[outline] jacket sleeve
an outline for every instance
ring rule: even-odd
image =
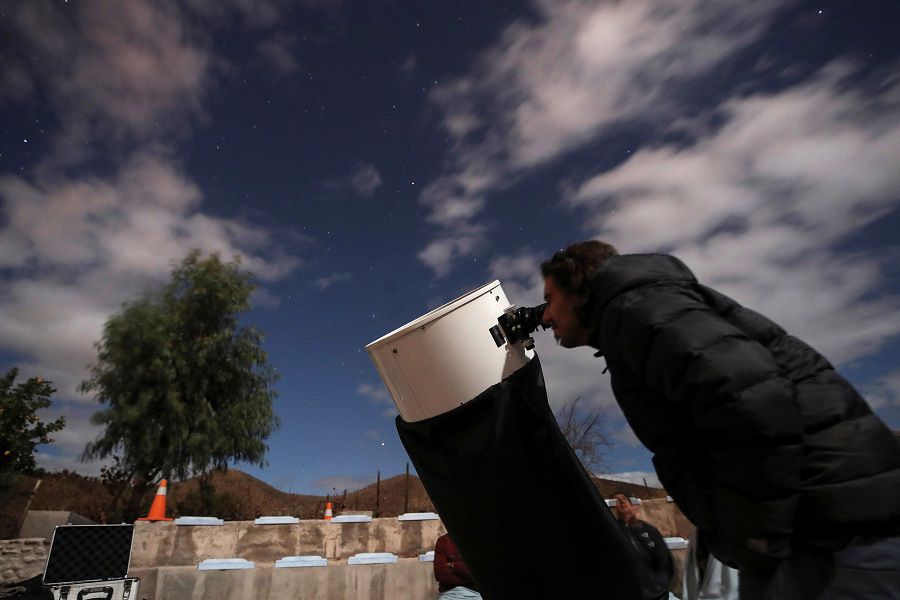
[[[717,549],[728,558],[740,556],[739,562],[753,570],[766,571],[790,554],[790,535],[799,494],[802,459],[802,424],[794,383],[782,375],[779,366],[767,349],[709,308],[695,289],[676,285],[655,285],[628,291],[608,306],[603,318],[603,344],[612,360],[620,363],[657,396],[686,409],[693,430],[711,460],[711,498]]]
[[[467,567],[455,546],[447,536],[440,536],[435,544],[434,569],[435,578],[439,583],[449,587],[462,586],[472,587],[473,583],[471,575]]]
[[[656,573],[660,573],[665,579],[666,587],[670,584],[674,576],[674,565],[671,553],[661,533],[654,527],[648,525],[648,532],[654,543],[652,559],[652,570]]]

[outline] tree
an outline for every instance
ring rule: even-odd
[[[38,410],[49,407],[51,403],[50,398],[56,391],[49,382],[36,377],[30,378],[25,382],[14,385],[19,369],[13,368],[0,379],[0,473],[6,474],[11,472],[24,473],[33,473],[37,469],[34,457],[34,451],[38,445],[53,443],[48,434],[61,430],[65,425],[65,417],[60,417],[49,423],[44,423],[37,415]]]
[[[238,316],[250,308],[249,298],[255,287],[251,274],[241,270],[239,259],[224,264],[216,253],[204,258],[195,250],[173,269],[170,282],[160,291],[124,305],[121,311],[106,322],[90,378],[81,384],[81,390],[94,396],[105,408],[94,414],[91,422],[106,427],[100,437],[86,446],[83,460],[119,456],[116,467],[136,483],[131,496],[137,497],[164,477],[185,478],[209,473],[213,469],[226,469],[231,460],[265,464],[266,439],[280,424],[272,408],[276,376],[261,346],[263,335],[252,327],[240,327]]]
[[[561,431],[566,439],[572,447],[576,455],[589,473],[602,472],[606,469],[605,456],[606,452],[613,447],[613,443],[605,431],[605,427],[607,416],[604,407],[596,405],[586,408],[580,406],[582,398],[578,396],[562,405],[555,415]]]

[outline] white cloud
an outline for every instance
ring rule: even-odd
[[[274,243],[270,232],[247,223],[209,216],[199,212],[200,191],[172,164],[160,158],[144,156],[129,162],[112,178],[31,180],[15,176],[0,177],[0,195],[4,225],[0,229],[0,239],[14,240],[16,251],[0,257],[0,264],[10,272],[0,293],[0,348],[31,358],[24,362],[53,381],[65,398],[77,398],[75,387],[87,374],[84,367],[95,358],[93,344],[100,339],[103,323],[127,300],[133,299],[147,287],[165,281],[173,265],[194,248],[220,253],[225,260],[239,254],[243,266],[265,281],[277,280],[298,267],[298,259],[285,255],[270,257]]]
[[[289,75],[297,70],[299,65],[296,55],[297,39],[295,35],[284,33],[277,33],[263,39],[257,43],[257,51],[265,64],[278,74],[283,75]]]
[[[489,272],[491,276],[501,281],[504,292],[511,304],[518,306],[535,306],[543,303],[543,282],[540,272],[540,263],[547,258],[538,255],[532,251],[525,249],[514,255],[507,255],[494,258],[489,265]]]
[[[231,20],[237,21],[242,27],[249,29],[262,29],[275,26],[282,20],[284,9],[284,4],[278,0],[219,0],[212,2],[208,0],[186,0],[185,4],[194,13],[201,17],[206,22],[218,26],[227,26]]]
[[[365,163],[359,166],[350,178],[350,186],[359,194],[365,196],[370,196],[382,183],[381,175],[377,169],[371,164]]]
[[[339,180],[325,180],[321,184],[328,189],[341,191],[349,189],[354,191],[357,195],[365,197],[371,196],[382,184],[381,174],[375,166],[364,162],[357,165],[351,173]]]
[[[181,136],[188,119],[205,116],[200,104],[210,88],[213,58],[201,33],[189,30],[188,22],[173,5],[137,1],[111,4],[82,3],[68,6],[47,2],[20,3],[7,12],[20,50],[1,68],[8,79],[25,65],[33,81],[32,92],[39,88],[52,105],[63,130],[54,138],[52,155],[45,158],[45,163],[76,163],[85,158],[90,149],[117,143],[139,143]]]
[[[174,264],[194,248],[221,254],[226,261],[238,255],[244,267],[265,283],[278,280],[297,268],[301,261],[277,245],[274,231],[234,218],[220,218],[204,212],[202,192],[174,158],[173,144],[190,133],[192,125],[208,118],[202,103],[228,64],[213,52],[208,32],[195,20],[198,15],[217,27],[235,14],[254,12],[253,26],[278,22],[277,5],[266,0],[234,0],[211,7],[210,3],[195,3],[185,12],[175,5],[136,0],[126,3],[61,3],[39,1],[16,4],[6,10],[15,49],[0,67],[0,80],[14,86],[0,95],[4,110],[40,92],[54,115],[46,126],[49,149],[31,172],[0,175],[0,267],[4,272],[4,284],[0,291],[0,351],[12,353],[24,373],[41,374],[59,388],[51,410],[65,413],[68,426],[56,436],[53,452],[41,453],[41,465],[63,465],[84,472],[96,472],[96,465],[79,465],[75,458],[99,430],[88,422],[96,407],[76,391],[79,383],[86,378],[106,319],[147,288],[164,282]],[[105,156],[102,174],[93,171],[92,151]]]
[[[536,26],[515,23],[506,30],[500,43],[482,56],[474,76],[453,82],[435,93],[435,99],[453,119],[478,114],[477,104],[481,94],[494,98],[493,131],[502,130],[498,142],[513,166],[529,166],[557,156],[561,152],[592,138],[600,127],[619,121],[643,116],[648,109],[658,113],[672,110],[676,87],[701,76],[757,38],[784,3],[771,1],[749,3],[731,2],[634,0],[616,3],[577,2],[542,2],[539,6],[544,20]]]
[[[625,425],[612,433],[613,438],[619,443],[632,447],[641,446],[641,443],[637,436],[629,425],[625,424]]]
[[[812,77],[773,91],[754,92],[754,73],[748,73],[734,92],[698,115],[696,100],[685,105],[682,92],[698,86],[722,64],[756,43],[786,4],[691,1],[553,2],[539,2],[539,18],[510,25],[495,45],[482,54],[467,74],[436,87],[431,95],[453,144],[444,173],[425,188],[421,198],[437,230],[418,257],[440,277],[473,252],[486,248],[485,209],[493,194],[516,184],[519,177],[634,123],[664,142],[642,147],[625,162],[573,186],[560,184],[572,220],[585,222],[584,238],[599,237],[617,244],[623,252],[669,251],[684,259],[700,279],[769,316],[843,366],[876,352],[900,333],[898,297],[885,294],[887,257],[849,251],[839,246],[900,205],[900,177],[895,158],[900,153],[900,89],[895,67],[874,73],[838,59]],[[614,403],[599,360],[583,352],[560,349],[541,333],[535,335],[552,403],[579,394],[605,404]],[[528,306],[541,302],[540,257],[524,250],[492,260],[490,272],[500,278],[511,302]],[[884,379],[874,395],[876,404],[895,403],[893,380]],[[637,438],[625,427],[615,437],[630,446]],[[460,232],[477,223],[480,229],[458,244]]]
[[[409,79],[415,73],[418,66],[418,61],[416,55],[413,53],[409,53],[397,69],[403,78]]]
[[[53,421],[60,416],[64,416],[66,420],[65,427],[61,430],[51,434],[52,443],[38,446],[35,453],[35,459],[39,467],[51,471],[65,469],[89,475],[98,476],[101,467],[112,461],[104,460],[81,462],[80,457],[87,442],[93,440],[102,432],[101,428],[90,423],[90,416],[96,410],[96,406],[70,401],[60,400],[57,393],[51,399],[52,403],[50,407],[39,412],[39,416],[45,422]],[[27,374],[26,377],[37,376],[54,375],[45,371],[34,371],[30,365],[23,365],[20,374]],[[59,388],[58,380],[52,379],[54,387]]]
[[[637,0],[603,3],[571,0],[537,2],[538,22],[516,21],[505,29],[498,43],[481,54],[469,74],[437,86],[430,96],[455,144],[446,173],[426,187],[421,199],[431,212],[429,220],[438,225],[437,240],[418,256],[439,275],[446,274],[454,261],[470,254],[480,244],[452,245],[458,230],[476,223],[484,206],[485,195],[509,185],[523,171],[551,160],[599,136],[607,127],[636,120],[662,122],[682,111],[678,94],[757,39],[785,3],[772,0],[751,3],[698,0]]]
[[[356,390],[357,395],[364,397],[377,404],[381,404],[386,406],[382,412],[383,416],[390,418],[396,417],[399,413],[386,387],[382,384],[361,383]]]
[[[384,433],[381,429],[372,429],[364,432],[364,437],[369,440],[374,441],[380,442],[385,438]]]
[[[98,461],[87,463],[81,462],[76,454],[67,454],[53,455],[37,450],[35,454],[36,463],[39,467],[44,469],[49,472],[54,472],[66,470],[78,473],[85,476],[99,477],[101,474],[101,468],[106,464]]]
[[[877,409],[891,406],[900,407],[900,369],[885,374],[860,390],[872,408]]]
[[[356,392],[357,394],[378,402],[392,402],[390,395],[385,387],[381,385],[366,383],[362,383],[357,387]]]
[[[447,232],[428,244],[417,256],[421,260],[433,270],[437,276],[443,276],[449,273],[453,262],[459,258],[469,256],[484,247],[485,241],[483,236],[484,228],[476,225],[467,225],[455,228]]]
[[[91,401],[76,390],[88,374],[87,365],[96,359],[94,343],[100,340],[103,324],[126,301],[135,298],[148,287],[165,282],[173,264],[194,248],[219,253],[226,259],[239,254],[245,267],[262,280],[273,281],[292,271],[300,261],[273,251],[274,243],[269,231],[241,222],[209,216],[199,212],[200,192],[170,163],[157,157],[140,157],[109,178],[29,180],[21,176],[0,177],[3,224],[0,228],[0,239],[13,240],[15,251],[0,258],[7,274],[0,295],[0,349],[18,354],[22,370],[52,380],[61,400],[68,401],[67,428],[55,436],[61,453],[51,460],[76,468],[74,458],[100,430],[89,423],[90,412],[73,408]],[[87,464],[82,471],[95,469]]]
[[[339,272],[341,273],[336,273],[316,279],[313,283],[314,286],[320,290],[324,290],[336,284],[346,282],[352,280],[352,274],[347,272]]]
[[[639,151],[623,164],[588,180],[573,194],[571,205],[585,210],[591,221],[589,234],[614,242],[628,241],[623,251],[653,251],[669,248],[692,267],[702,281],[771,317],[840,364],[871,353],[900,332],[900,314],[895,310],[898,298],[877,293],[884,280],[880,257],[834,251],[836,244],[899,206],[900,175],[890,157],[900,155],[900,81],[889,80],[874,92],[848,88],[844,79],[851,65],[839,62],[828,67],[812,80],[783,92],[732,99],[720,109],[725,123],[715,131],[696,131],[696,141],[688,146],[662,146]]]
[[[25,363],[29,370],[51,381],[64,397],[72,398],[77,395],[77,385],[87,376],[86,365],[94,358],[93,343],[99,340],[103,324],[116,307],[113,299],[98,298],[95,291],[86,291],[72,284],[31,279],[8,281],[0,298],[0,347],[28,357]]]

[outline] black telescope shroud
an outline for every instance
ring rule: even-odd
[[[548,403],[540,363],[536,355],[529,363],[462,406],[426,420],[408,423],[396,417],[398,433],[433,503],[476,580],[480,592],[486,600],[533,598],[580,598],[628,600],[641,598],[638,570],[642,569],[615,519],[559,429]]]

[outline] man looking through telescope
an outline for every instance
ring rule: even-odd
[[[697,282],[690,270],[675,257],[663,255],[619,255],[612,245],[594,240],[571,245],[541,264],[547,304],[541,320],[549,322],[560,345],[565,347],[592,346],[606,359],[616,400],[638,438],[652,452],[657,475],[684,514],[695,524],[714,555],[740,570],[741,599],[813,599],[841,593],[847,598],[900,598],[900,443],[855,390],[818,352],[762,315]]]

